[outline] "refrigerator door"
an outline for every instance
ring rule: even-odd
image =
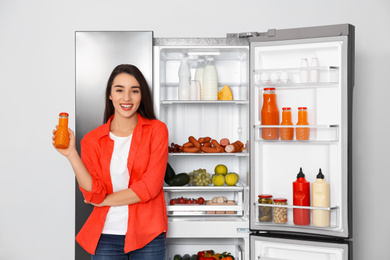
[[[312,259],[321,260],[348,260],[352,259],[351,250],[351,242],[335,243],[327,241],[313,241],[293,239],[283,238],[267,237],[251,235],[250,240],[251,259],[258,260],[314,260]]]
[[[352,192],[351,163],[352,96],[354,63],[354,27],[350,25],[337,25],[321,27],[281,30],[271,30],[256,37],[250,38],[251,67],[250,110],[251,132],[250,169],[250,229],[258,231],[281,232],[290,232],[303,235],[312,234],[322,236],[345,238],[351,237],[351,217],[352,209],[351,196]],[[292,119],[294,135],[292,140],[281,140],[280,136],[273,140],[262,139],[262,132],[271,127],[262,125],[263,92],[265,88],[275,88],[277,106],[279,110],[279,119],[282,120],[282,107],[291,107]],[[330,184],[330,204],[322,207],[300,206],[293,206],[293,184],[301,166],[307,181],[314,183],[320,168],[325,176],[325,180]],[[296,124],[298,120],[298,107],[307,107],[310,139],[306,140],[297,140],[296,135],[297,131]],[[259,194],[270,194],[275,198],[287,198],[287,205],[278,207],[273,204],[266,208],[257,202]],[[309,225],[294,225],[293,210],[308,210],[311,218]],[[285,211],[287,222],[282,224],[277,223],[276,215],[268,219],[259,217],[259,212],[264,209],[270,212]],[[314,210],[323,212],[330,220],[328,224],[322,225],[315,224],[312,214]],[[281,128],[280,124],[271,126],[279,135]],[[306,59],[308,67],[301,68],[302,59]],[[312,61],[320,64],[311,65]]]
[[[94,32],[80,31],[75,33],[76,69],[76,132],[77,148],[80,153],[80,142],[85,134],[103,123],[103,116],[105,107],[105,92],[107,81],[113,69],[120,64],[134,64],[142,71],[150,87],[152,87],[152,54],[153,32],[148,31],[142,32],[127,32],[123,31],[119,32],[112,31],[108,32]],[[81,228],[92,210],[92,206],[86,205],[83,201],[83,197],[76,184],[76,235]],[[88,254],[76,243],[75,254],[77,260],[86,259],[90,259],[90,255]]]

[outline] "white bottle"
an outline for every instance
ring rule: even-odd
[[[218,100],[218,78],[216,68],[214,64],[214,58],[210,56],[207,60],[203,75],[203,100]]]
[[[310,64],[310,82],[319,82],[319,71],[318,66],[319,68],[319,63],[317,58],[312,58]]]
[[[185,58],[182,59],[178,74],[179,78],[178,95],[178,99],[181,100],[189,100],[190,80],[191,75],[189,67],[186,56]]]
[[[197,67],[195,73],[195,80],[199,82],[200,92],[200,99],[203,100],[203,76],[205,65],[204,59],[198,59],[198,62]]]
[[[315,181],[312,185],[312,207],[323,207],[327,208],[330,207],[330,189],[329,184],[324,180],[324,176],[322,173],[321,169],[320,169]],[[320,227],[330,227],[330,210],[326,210],[312,209],[312,222],[313,226]]]
[[[303,83],[307,83],[309,81],[309,77],[308,62],[306,58],[302,58],[301,60],[300,69],[300,82]]]
[[[189,99],[192,100],[200,100],[200,86],[199,81],[195,80],[191,80],[190,86]]]

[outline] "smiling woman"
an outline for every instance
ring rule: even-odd
[[[106,90],[106,105],[103,125],[87,133],[81,141],[81,159],[75,147],[74,133],[70,129],[70,146],[66,149],[56,149],[62,154],[68,158],[74,170],[80,189],[83,194],[85,202],[94,206],[93,211],[75,239],[88,252],[92,254],[92,260],[113,259],[151,259],[164,260],[166,252],[165,241],[165,233],[167,229],[167,218],[163,188],[163,184],[168,157],[168,131],[166,125],[155,118],[150,89],[144,77],[137,67],[125,64],[117,66],[110,75]]]

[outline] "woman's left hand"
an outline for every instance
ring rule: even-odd
[[[104,204],[104,200],[103,202],[99,204],[94,204],[96,203],[89,202],[85,200],[84,199],[84,203],[89,204],[96,207],[101,207],[105,206]]]

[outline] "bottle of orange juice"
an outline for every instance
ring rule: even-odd
[[[296,131],[296,139],[299,140],[309,140],[310,134],[310,129],[309,127],[305,127],[299,128],[297,126]],[[309,125],[307,119],[307,107],[299,107],[298,110],[298,120],[297,125]]]
[[[275,88],[266,88],[264,89],[263,98],[263,104],[261,112],[261,124],[264,125],[279,125],[279,111],[277,105],[276,99]],[[279,128],[262,128],[262,139],[272,140],[279,139]]]
[[[292,121],[291,120],[291,108],[289,107],[283,107],[282,110],[282,120],[281,125],[293,125]],[[293,140],[294,133],[294,129],[291,127],[287,128],[280,128],[280,134],[281,140]]]
[[[59,123],[56,131],[55,138],[55,147],[60,149],[64,149],[68,147],[69,145],[69,141],[68,122],[68,117],[69,117],[68,113],[63,112],[59,114]]]

